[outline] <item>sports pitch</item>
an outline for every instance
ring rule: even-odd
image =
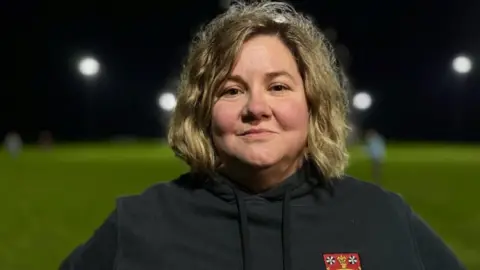
[[[28,147],[19,159],[13,160],[2,150],[0,154],[0,201],[2,217],[0,221],[0,269],[11,270],[46,270],[57,269],[60,262],[76,245],[87,239],[102,222],[113,208],[116,196],[138,193],[157,182],[171,180],[188,169],[167,148],[158,143],[112,144],[99,145],[70,145],[58,146],[50,152]],[[480,197],[478,191],[480,187],[480,146],[470,146],[394,144],[388,147],[388,158],[384,171],[384,185],[387,189],[400,193],[412,206],[445,240],[459,256],[469,269],[480,269]],[[360,149],[354,149],[348,173],[367,182],[370,178],[370,166]]]

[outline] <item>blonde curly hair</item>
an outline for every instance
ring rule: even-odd
[[[221,163],[218,158],[210,136],[211,115],[215,92],[222,84],[232,70],[238,53],[245,41],[257,35],[276,35],[288,46],[296,59],[304,83],[310,116],[306,154],[326,178],[334,178],[342,175],[348,162],[348,153],[346,147],[346,139],[349,128],[347,122],[348,99],[341,71],[333,53],[331,46],[319,29],[306,17],[295,11],[291,5],[279,2],[260,1],[252,4],[236,2],[224,13],[215,18],[197,33],[191,44],[185,64],[181,73],[176,106],[171,119],[168,134],[168,142],[173,151],[191,167],[192,171],[204,173],[213,172]]]

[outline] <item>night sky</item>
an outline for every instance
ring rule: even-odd
[[[14,57],[13,74],[4,82],[1,93],[0,136],[11,130],[16,130],[27,140],[35,140],[41,130],[50,129],[57,140],[107,139],[119,135],[146,137],[161,136],[165,118],[157,106],[157,96],[166,88],[179,72],[190,39],[199,26],[212,18],[222,10],[216,1],[177,1],[143,1],[106,1],[24,2],[10,3],[2,9],[8,13],[8,30],[4,37],[13,47],[3,53]],[[368,112],[359,116],[364,127],[375,128],[392,140],[480,140],[480,67],[474,64],[480,61],[480,1],[365,0],[361,1],[333,0],[324,1],[304,0],[291,2],[298,9],[314,17],[319,27],[336,29],[338,36],[337,42],[346,45],[351,55],[351,65],[348,71],[355,89],[371,92],[375,104]],[[84,55],[96,56],[103,67],[97,80],[86,80],[77,72],[76,63]],[[463,53],[473,58],[474,66],[470,74],[462,76],[453,73],[451,63],[455,55]]]

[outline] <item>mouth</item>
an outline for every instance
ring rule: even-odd
[[[240,136],[250,137],[259,136],[263,136],[275,133],[269,130],[263,129],[250,129],[240,134]]]

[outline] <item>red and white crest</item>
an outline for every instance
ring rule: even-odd
[[[336,253],[332,254],[323,254],[323,256],[325,264],[327,270],[362,270],[361,265],[360,258],[358,254],[359,253]]]

